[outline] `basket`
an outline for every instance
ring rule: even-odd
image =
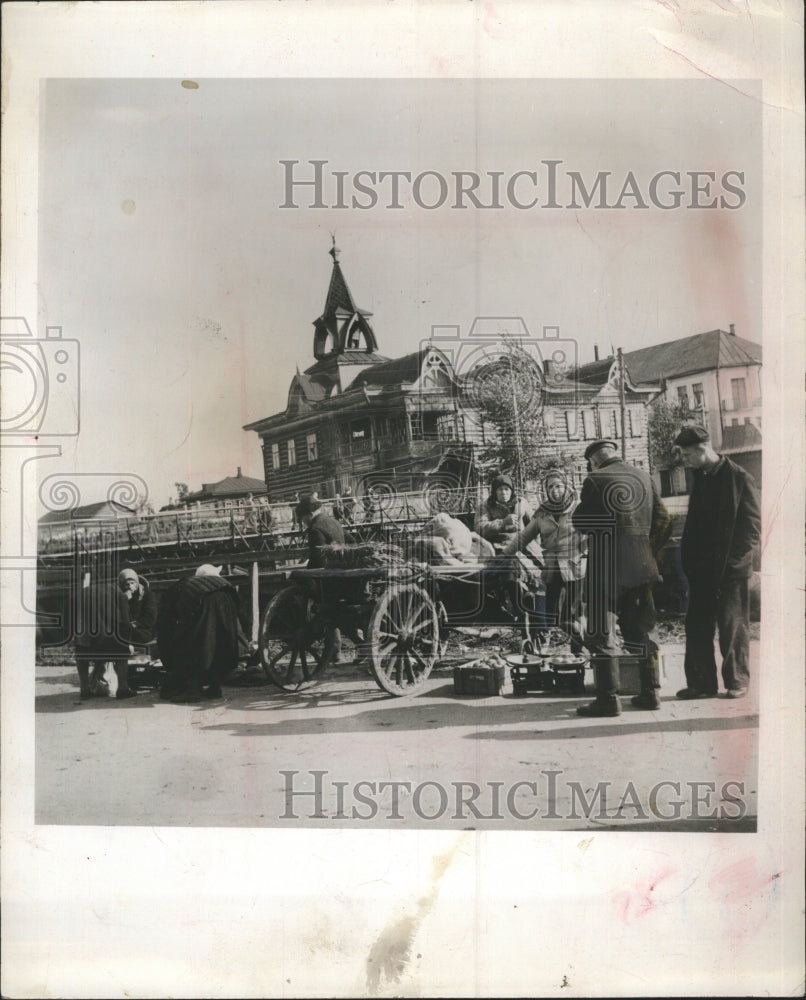
[[[467,663],[455,666],[453,672],[455,694],[462,696],[485,696],[498,695],[505,682],[506,666],[488,664],[475,660]]]

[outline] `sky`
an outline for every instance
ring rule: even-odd
[[[38,288],[40,330],[58,324],[81,348],[81,429],[47,471],[129,473],[142,477],[157,508],[175,494],[175,481],[197,488],[236,472],[263,478],[258,436],[242,425],[284,409],[291,376],[312,363],[313,322],[323,309],[332,263],[328,253],[335,232],[343,271],[358,306],[370,310],[381,353],[392,358],[417,348],[435,326],[458,326],[464,334],[477,316],[521,316],[535,338],[549,325],[574,342],[581,362],[619,347],[628,350],[734,324],[739,335],[761,343],[761,121],[752,83],[729,86],[709,80],[633,80],[99,79],[46,80],[40,129]],[[326,171],[345,171],[348,186],[357,171],[499,172],[505,181],[517,171],[537,171],[542,186],[546,160],[559,160],[561,174],[577,170],[589,188],[598,171],[610,171],[616,192],[631,170],[646,201],[649,181],[660,171],[743,171],[742,207],[703,209],[622,208],[455,209],[418,207],[407,188],[397,209],[388,207],[388,185],[374,208],[311,208],[307,189],[295,189],[296,208],[284,208],[284,160],[297,160],[308,177],[312,159],[327,160]],[[433,177],[420,189],[423,203],[436,196]],[[515,192],[525,202],[535,194],[522,178]],[[329,180],[326,199],[331,207],[336,195]]]

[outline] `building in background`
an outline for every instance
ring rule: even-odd
[[[338,250],[334,244],[332,273],[323,312],[314,322],[313,365],[292,377],[285,410],[244,426],[259,435],[270,502],[289,501],[295,493],[317,491],[324,500],[349,486],[356,494],[366,493],[370,485],[401,493],[426,488],[434,482],[463,489],[476,484],[480,474],[476,459],[495,430],[468,407],[449,356],[434,342],[392,361],[380,354],[369,313],[356,306],[341,269]],[[544,371],[544,416],[547,433],[546,461],[561,454],[571,463],[577,482],[585,476],[584,450],[591,441],[602,436],[623,440],[627,460],[649,469],[646,408],[659,386],[638,386],[626,376],[623,397],[610,365],[600,383],[576,381]]]
[[[761,482],[761,466],[762,350],[760,345],[737,336],[732,323],[728,332],[718,329],[623,354],[624,365],[634,385],[655,386],[659,397],[681,406],[689,421],[707,427],[717,451],[728,455]],[[686,473],[679,467],[653,470],[659,475],[662,495],[667,496],[686,494]],[[590,384],[601,384],[613,364],[613,358],[582,365],[577,374],[578,380]]]
[[[217,482],[203,484],[201,489],[193,493],[189,493],[180,499],[179,504],[183,506],[199,506],[207,508],[225,509],[240,505],[250,495],[256,500],[267,495],[267,487],[265,481],[252,477],[244,476],[239,466],[235,476],[225,478]]]
[[[74,537],[89,538],[96,536],[104,529],[122,519],[127,519],[136,515],[134,510],[115,501],[106,500],[69,509],[51,511],[41,517],[38,522],[38,547],[40,553],[47,553],[54,548],[62,547]]]

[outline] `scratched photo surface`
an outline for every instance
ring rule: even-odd
[[[803,931],[803,140],[802,6],[788,1],[578,3],[206,3],[3,5],[2,404],[2,636],[3,996],[735,996],[803,994]],[[512,479],[508,532],[554,494],[579,499],[587,476],[584,450],[609,438],[636,473],[610,495],[620,506],[649,495],[649,472],[670,515],[656,585],[659,690],[641,692],[639,654],[619,656],[620,716],[579,716],[598,696],[589,651],[575,658],[583,625],[603,609],[604,583],[583,606],[576,587],[550,591],[533,568],[547,557],[543,534],[519,556],[489,555],[487,505],[494,466]],[[750,687],[742,696],[678,700],[685,681],[680,543],[689,479],[669,445],[686,413],[754,474],[762,496],[761,556],[749,578]],[[106,647],[96,678],[80,654],[93,624],[170,608],[171,585],[201,568],[227,622],[220,697],[188,702],[164,687],[171,649]],[[323,512],[319,536],[347,531],[357,545],[321,547],[322,568],[296,569],[311,555],[301,515]],[[609,525],[587,518],[588,554],[607,555]],[[575,533],[565,570],[581,573]],[[200,645],[182,675],[198,679]]]
[[[39,823],[131,825],[751,831],[757,828],[757,684],[746,699],[681,702],[686,584],[678,559],[688,481],[653,441],[653,401],[664,394],[673,420],[704,423],[761,480],[761,123],[757,83],[711,81],[52,79],[43,84],[39,219],[39,328],[51,368],[71,370],[65,382],[55,378],[41,434],[70,434],[61,457],[41,460],[38,609],[64,616],[63,629],[40,628],[42,683],[37,686],[36,816]],[[539,628],[552,614],[534,560],[493,571],[488,560],[514,534],[487,530],[509,511],[484,514],[495,469],[507,470],[528,518],[545,499],[544,470],[556,464],[577,500],[585,477],[585,448],[598,438],[613,438],[631,467],[653,472],[673,522],[655,598],[660,614],[660,715],[630,708],[640,689],[635,659],[621,663],[622,718],[582,720],[575,711],[594,690],[595,672],[575,636]],[[178,706],[160,696],[159,647],[128,668],[141,691],[125,704],[81,698],[71,652],[91,583],[134,567],[160,605],[172,585],[204,563],[218,565],[238,596],[243,630],[259,649],[224,681],[224,701]],[[361,549],[329,552],[312,579],[288,579],[309,554],[292,498],[314,492]],[[544,380],[535,389],[499,373],[513,342]],[[757,675],[759,629],[756,587],[750,656]],[[497,385],[518,398],[502,415]]]

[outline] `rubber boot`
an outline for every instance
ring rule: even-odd
[[[587,705],[578,707],[577,714],[590,717],[613,717],[621,714],[621,708],[618,696],[619,680],[619,663],[618,658],[607,658],[597,659],[594,664],[594,672],[596,691],[596,699]]]
[[[639,671],[641,693],[631,699],[631,704],[636,708],[655,711],[661,707],[657,692],[660,687],[658,661],[658,653],[656,652],[648,657],[646,663],[640,666]]]
[[[118,686],[116,694],[116,698],[120,700],[133,697],[135,693],[129,686],[128,681],[129,669],[129,665],[127,661],[115,661],[114,667],[118,680]]]

